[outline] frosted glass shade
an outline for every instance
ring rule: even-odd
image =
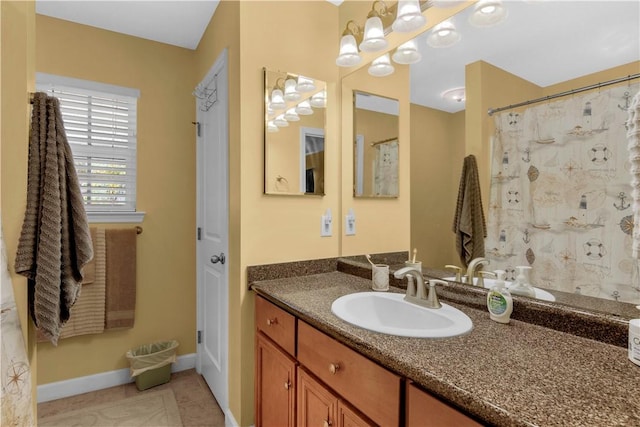
[[[287,79],[285,82],[284,99],[287,101],[296,101],[300,99],[301,98],[301,94],[296,90],[296,86],[297,84],[295,79]]]
[[[319,108],[325,108],[326,106],[326,91],[322,91],[315,94],[311,97],[310,104],[312,107]]]
[[[412,64],[418,62],[421,58],[421,54],[418,52],[415,40],[411,40],[403,44],[398,47],[392,57],[394,61],[399,64]]]
[[[279,117],[278,115],[274,121],[274,124],[279,127],[285,127],[289,126],[289,125],[288,121],[284,118],[284,114],[280,114]]]
[[[367,19],[365,25],[364,36],[363,40],[360,44],[360,50],[364,52],[376,52],[385,49],[388,45],[388,43],[384,36],[383,24],[379,17],[374,16]]]
[[[273,120],[267,122],[267,130],[269,133],[278,132],[279,130],[278,126],[275,124]]]
[[[286,111],[284,115],[284,120],[285,118],[288,122],[295,121],[299,121],[300,119],[299,115],[297,113],[294,108],[291,108]]]
[[[396,18],[392,25],[393,32],[409,32],[417,30],[426,23],[426,19],[422,14],[418,0],[399,0]]]
[[[387,53],[375,59],[372,63],[368,69],[368,73],[373,76],[379,77],[383,77],[391,74],[394,72],[394,68],[390,61],[389,54]]]
[[[300,115],[309,115],[313,114],[313,111],[308,100],[305,100],[301,102],[295,107],[295,112],[299,114]]]
[[[357,44],[354,36],[349,34],[342,36],[341,40],[340,49],[339,55],[336,60],[336,65],[343,67],[351,67],[359,64],[362,58],[359,54]]]
[[[449,21],[444,21],[433,28],[427,38],[427,44],[434,48],[443,48],[452,46],[458,42],[461,38],[460,33],[456,29],[453,23]]]
[[[273,110],[280,110],[285,108],[286,106],[282,90],[278,89],[274,89],[272,92],[271,101],[269,105],[269,107]]]
[[[299,92],[307,92],[312,91],[316,89],[316,87],[314,83],[314,80],[303,76],[299,76],[297,81],[296,90]]]
[[[475,6],[473,14],[469,18],[469,22],[476,27],[490,27],[498,24],[504,20],[508,14],[506,9],[500,0],[480,0]]]

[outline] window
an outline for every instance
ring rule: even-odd
[[[136,211],[136,135],[138,90],[88,81],[40,73],[36,73],[36,89],[59,99],[67,138],[72,150],[87,214],[91,222],[140,222],[144,213]]]

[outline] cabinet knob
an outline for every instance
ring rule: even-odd
[[[323,427],[330,427],[332,425],[331,421],[327,419],[328,420],[323,420]]]
[[[272,318],[274,319],[267,319],[267,325],[270,326],[277,324],[277,318]]]
[[[329,371],[333,374],[335,375],[340,369],[340,365],[337,363],[331,363],[329,366]]]
[[[291,386],[291,382],[290,381],[286,381],[284,384],[284,388],[287,390],[289,390]]]

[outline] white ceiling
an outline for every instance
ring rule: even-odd
[[[462,35],[462,40],[452,48],[440,49],[430,48],[425,42],[426,33],[417,40],[423,57],[421,62],[411,66],[411,82],[412,102],[445,111],[454,112],[464,109],[464,104],[443,100],[440,94],[448,89],[464,86],[464,65],[482,59],[496,66],[541,86],[545,86],[640,59],[640,0],[613,1],[609,0],[570,1],[554,0],[505,0],[509,15],[504,22],[492,28],[478,29],[469,25],[466,19],[471,7],[454,17],[454,22]],[[196,48],[218,4],[219,0],[151,0],[143,1],[121,0],[36,0],[36,13],[191,49]],[[337,5],[342,0],[328,0]]]
[[[64,0],[36,0],[36,13],[129,35],[191,49],[196,48],[217,7],[219,0],[147,0],[140,1],[124,0]]]
[[[427,32],[416,40],[423,60],[411,66],[411,99],[414,103],[450,112],[455,112],[464,109],[464,102],[444,101],[440,94],[449,89],[464,86],[464,66],[481,59],[509,72],[543,87],[616,66],[640,60],[640,4],[639,0],[614,1],[608,0],[592,1],[547,1],[539,0],[517,1],[504,1],[508,14],[506,20],[492,28],[475,28],[468,23],[468,18],[474,7],[467,8],[451,19],[463,38],[455,45],[448,48],[432,48],[426,44]]]

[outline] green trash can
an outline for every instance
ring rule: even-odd
[[[171,363],[175,362],[176,358],[176,350],[179,344],[176,340],[171,340],[147,344],[127,351],[126,356],[130,364],[131,377],[135,377],[136,386],[140,391],[169,382],[171,373]]]

